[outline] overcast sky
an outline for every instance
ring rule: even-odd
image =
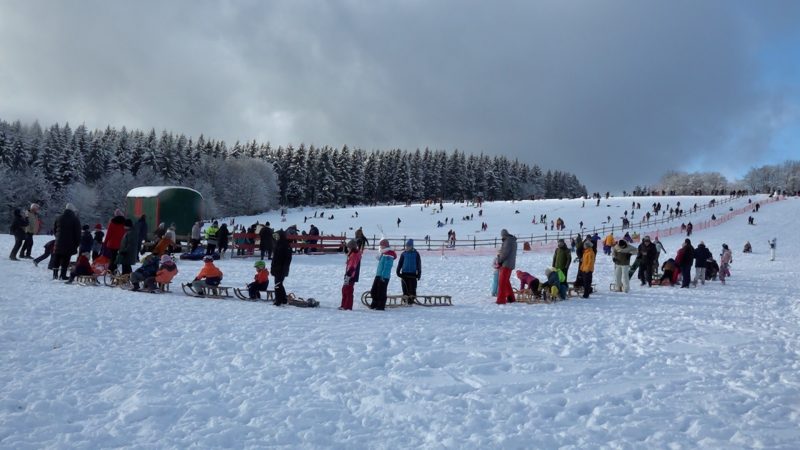
[[[669,0],[499,1],[440,0],[284,1],[74,1],[0,0],[0,119],[84,123],[92,129],[108,125],[163,130],[222,139],[270,141],[274,146],[299,143],[381,149],[438,149],[508,155],[530,164],[575,172],[591,191],[620,190],[655,182],[667,169],[717,171],[733,178],[751,167],[797,157],[800,140],[800,1]]]

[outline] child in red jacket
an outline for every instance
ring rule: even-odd
[[[255,262],[254,266],[256,270],[253,282],[247,285],[248,293],[250,299],[260,299],[260,291],[267,291],[269,283],[269,272],[266,268],[266,263],[262,260]]]

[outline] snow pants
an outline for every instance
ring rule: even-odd
[[[691,265],[683,265],[685,266],[681,266],[681,286],[682,288],[686,287],[687,289],[690,285],[691,279]]]
[[[706,284],[705,283],[705,278],[706,268],[704,267],[695,267],[695,277],[692,283],[695,287],[697,284],[699,280],[702,285]]]
[[[376,276],[371,289],[372,303],[371,309],[380,310],[384,310],[387,298],[388,280],[384,280],[382,277]]]
[[[579,272],[583,285],[583,293],[582,298],[589,298],[589,296],[592,292],[592,286],[593,272],[584,272]]]
[[[354,284],[348,283],[342,286],[342,299],[340,308],[346,310],[353,310],[354,290]]]
[[[22,248],[21,252],[21,256],[26,258],[30,258],[33,245],[33,233],[25,233],[25,239]]]
[[[250,299],[260,299],[260,291],[267,291],[269,283],[268,281],[265,283],[255,283],[255,282],[247,284],[248,294]]]
[[[411,275],[409,276],[405,275],[401,275],[401,283],[402,291],[404,296],[416,296],[417,279],[415,275]]]
[[[287,294],[285,288],[283,284],[285,277],[282,275],[275,275],[275,284],[274,305],[278,306],[284,304],[288,304]]]
[[[504,304],[515,301],[513,290],[510,283],[510,278],[512,269],[503,266],[499,269],[498,280],[498,291],[496,303],[499,304]]]
[[[630,289],[630,278],[628,275],[630,269],[630,265],[615,265],[615,284],[617,291],[628,293]]]
[[[730,276],[729,264],[727,263],[723,263],[720,268],[719,275],[720,280],[724,285],[726,277]]]

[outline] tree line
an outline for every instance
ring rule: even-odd
[[[283,206],[326,206],[418,201],[426,199],[470,199],[481,197],[487,200],[575,197],[586,195],[586,189],[573,174],[542,169],[500,156],[468,155],[463,152],[424,149],[411,152],[397,149],[385,151],[299,145],[273,148],[270,143],[236,142],[230,147],[224,140],[207,139],[203,134],[195,139],[181,134],[112,127],[90,131],[83,123],[74,129],[68,124],[54,124],[44,128],[37,122],[30,124],[0,120],[0,175],[5,181],[0,187],[0,201],[8,213],[0,216],[0,223],[7,224],[13,208],[25,209],[32,203],[40,204],[46,227],[62,210],[66,202],[73,202],[79,210],[83,221],[103,223],[117,207],[125,207],[125,195],[133,187],[145,185],[179,185],[197,189],[204,197],[207,217],[254,214]]]

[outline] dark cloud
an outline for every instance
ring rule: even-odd
[[[230,141],[256,139],[282,144],[299,142],[376,148],[438,148],[511,155],[529,163],[576,172],[591,190],[621,189],[654,182],[667,169],[713,170],[734,173],[770,158],[775,134],[797,125],[795,74],[799,47],[796,29],[800,3],[775,1],[760,5],[727,1],[605,1],[583,2],[543,1],[413,1],[291,2],[232,1],[138,2],[0,2],[0,117],[80,122],[96,128],[106,125],[163,128],[194,135],[201,133]],[[784,52],[794,53],[794,58],[780,58]]]

